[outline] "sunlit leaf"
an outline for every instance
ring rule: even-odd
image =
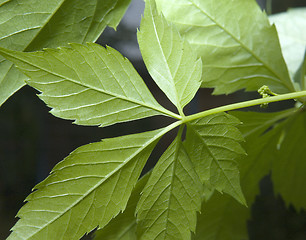
[[[137,207],[137,226],[139,239],[147,240],[148,239],[177,239],[186,240],[191,239],[191,231],[194,232],[196,227],[197,213],[200,210],[203,187],[191,161],[186,152],[181,141],[179,134],[162,156],[155,167],[143,191]]]
[[[200,119],[190,122],[187,127],[185,146],[190,157],[202,181],[207,185],[221,192],[225,192],[231,195],[244,205],[246,203],[240,187],[239,171],[236,160],[238,158],[245,154],[245,153],[239,143],[243,138],[236,125],[240,124],[240,121],[234,117],[224,113],[219,113],[221,114],[210,115]]]
[[[177,108],[181,111],[185,105],[189,103],[201,85],[201,60],[197,58],[196,54],[190,46],[187,41],[183,40],[175,27],[167,22],[162,16],[157,13],[154,1],[148,0],[146,3],[145,13],[140,26],[140,32],[138,32],[138,39],[140,48],[144,61],[151,76],[160,88]]]
[[[136,219],[135,214],[136,206],[139,200],[141,192],[148,180],[150,173],[148,173],[139,180],[136,185],[132,192],[128,202],[126,208],[123,213],[121,213],[111,220],[111,222],[107,224],[104,228],[96,231],[95,235],[94,240],[137,240],[136,229]]]
[[[37,190],[27,197],[26,201],[28,201],[21,209],[17,215],[21,218],[13,228],[13,232],[8,239],[55,240],[71,240],[78,239],[98,226],[102,228],[115,216],[121,211],[124,210],[131,192],[136,182],[147,159],[158,140],[168,129],[161,129],[153,131],[104,140],[101,142],[94,143],[83,146],[74,151],[64,160],[56,165],[52,171],[50,176],[34,188]]]
[[[229,5],[228,0],[179,0],[181,1],[173,0],[166,1],[160,0],[156,0],[158,7],[169,21],[174,22],[180,32],[189,42],[198,55],[202,57],[203,65],[203,80],[202,87],[215,87],[214,94],[230,93],[241,89],[245,89],[249,91],[256,90],[263,85],[267,85],[274,91],[278,93],[282,93],[294,90],[282,55],[277,33],[274,26],[271,26],[265,13],[262,13],[257,3],[253,0],[232,0]]]
[[[131,0],[90,0],[86,1],[80,0],[71,1],[65,0],[29,0],[25,1],[11,0],[2,0],[0,3],[0,46],[14,50],[23,51],[32,51],[39,50],[46,47],[52,47],[65,46],[70,42],[83,43],[96,41],[106,26],[116,27],[124,14]],[[0,105],[2,105],[6,100],[10,96],[25,84],[26,77],[22,74],[8,61],[0,57]]]
[[[47,49],[42,52],[24,53],[4,49],[0,49],[0,53],[8,59],[14,62],[24,73],[30,77],[29,84],[43,93],[39,96],[52,108],[51,113],[58,117],[66,119],[74,119],[76,124],[87,125],[95,125],[106,126],[120,122],[133,120],[159,114],[166,114],[171,113],[159,105],[154,98],[139,75],[128,60],[115,50],[109,47],[106,49],[96,44],[86,44],[88,45],[71,44],[69,49],[65,47],[55,50],[51,49]]]
[[[305,33],[306,25],[306,8],[299,8],[295,9],[290,9],[285,13],[281,13],[269,16],[270,21],[275,24],[277,29],[283,54],[289,70],[292,76],[296,73],[303,60],[306,49],[306,31]]]

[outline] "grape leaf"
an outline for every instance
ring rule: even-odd
[[[188,156],[181,141],[181,136],[180,133],[164,153],[154,168],[150,177],[144,189],[136,209],[137,215],[137,229],[139,239],[179,239],[186,240],[191,239],[191,231],[195,232],[197,213],[201,206],[201,198],[203,190],[203,186],[195,170],[193,165]]]
[[[137,183],[135,187],[132,192],[124,212],[119,214],[113,219],[102,229],[96,231],[95,235],[94,240],[137,240],[136,231],[136,219],[135,214],[136,206],[139,200],[141,192],[148,180],[150,173],[148,173],[140,179]]]
[[[21,209],[17,215],[21,218],[12,229],[13,231],[8,239],[38,239],[51,240],[78,239],[99,225],[100,228],[104,227],[109,221],[121,211],[125,209],[126,203],[146,161],[159,138],[170,129],[165,128],[154,131],[108,139],[95,143],[86,145],[79,148],[73,152],[64,160],[56,165],[52,171],[50,176],[35,187],[36,191],[29,195],[25,201],[29,201]]]
[[[58,117],[66,119],[75,119],[75,123],[83,125],[95,125],[106,126],[120,122],[133,120],[150,116],[161,114],[167,115],[172,113],[159,105],[154,98],[139,75],[128,60],[115,50],[109,47],[106,49],[96,44],[92,43],[87,45],[71,44],[69,49],[65,47],[54,50],[52,49],[46,49],[42,52],[35,52],[31,53],[17,52],[0,48],[0,54],[15,63],[24,73],[30,77],[28,84],[42,92],[40,97],[46,104],[52,108],[51,113]]]
[[[271,171],[272,163],[269,159],[275,157],[273,150],[278,141],[281,131],[283,123],[279,122],[291,115],[295,110],[292,109],[281,112],[273,113],[239,112],[240,111],[231,112],[231,114],[240,119],[244,124],[238,126],[246,141],[242,144],[248,155],[244,158],[238,158],[237,161],[239,166],[241,182],[241,187],[247,202],[248,206],[251,206],[256,196],[259,192],[259,181]],[[248,239],[247,230],[247,220],[250,216],[250,209],[238,203],[232,197],[215,193],[207,202],[202,204],[202,213],[198,219],[198,224],[201,228],[197,228],[196,239],[203,240],[225,240]]]
[[[295,90],[289,76],[285,62],[282,56],[279,41],[275,27],[270,25],[266,14],[262,12],[254,0],[232,0],[229,7],[227,0],[208,0],[204,1],[198,0],[182,0],[178,1],[174,0],[165,1],[161,0],[156,0],[157,6],[169,21],[174,22],[180,32],[189,42],[203,60],[203,80],[202,87],[214,87],[214,94],[230,93],[244,88],[248,91],[256,90],[263,85],[268,85],[270,89],[278,93],[282,93]]]
[[[269,16],[269,20],[276,25],[284,58],[287,64],[290,73],[293,77],[296,72],[303,61],[304,57],[304,53],[306,50],[306,33],[304,30],[306,27],[306,8],[298,8],[296,9],[289,9],[286,13],[282,13],[276,14]]]
[[[201,85],[201,60],[197,58],[196,54],[186,41],[182,39],[176,28],[165,20],[163,16],[158,15],[154,1],[148,0],[145,8],[144,17],[141,22],[140,28],[140,32],[138,32],[138,40],[141,52],[145,63],[150,74],[159,87],[179,110],[179,112],[182,112],[183,107],[191,101]]]
[[[32,51],[39,50],[45,47],[52,47],[65,46],[69,42],[83,43],[96,41],[106,26],[116,27],[121,19],[131,0],[92,0],[88,1],[78,0],[74,1],[62,0],[34,0],[22,1],[14,0],[6,1],[4,0],[0,2],[0,46],[14,50],[23,51]],[[25,85],[26,76],[22,74],[8,61],[0,57],[0,106],[16,91]]]
[[[240,187],[239,175],[239,171],[235,160],[245,154],[245,153],[239,143],[243,138],[240,132],[235,126],[241,123],[240,121],[234,117],[225,113],[219,113],[221,114],[210,115],[193,121],[187,124],[187,130],[185,143],[185,147],[203,183],[221,192],[223,191],[231,195],[244,205],[246,203]]]

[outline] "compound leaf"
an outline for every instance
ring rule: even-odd
[[[35,187],[36,190],[26,198],[27,203],[21,209],[17,215],[21,218],[13,228],[13,232],[8,239],[24,239],[51,240],[78,239],[86,233],[98,226],[102,228],[115,216],[121,211],[124,210],[131,192],[137,180],[146,161],[159,138],[168,130],[165,128],[154,131],[108,139],[99,142],[86,145],[79,148],[73,152],[65,159],[54,167],[49,177]]]
[[[53,47],[64,46],[70,42],[83,43],[96,41],[106,26],[116,27],[121,19],[131,0],[91,0],[87,1],[79,0],[72,1],[64,0],[29,0],[21,2],[17,0],[2,0],[0,3],[0,47],[21,51],[35,51],[47,47]],[[0,106],[15,92],[20,88],[25,85],[26,76],[22,74],[8,61],[0,57]]]
[[[186,240],[191,239],[191,231],[194,232],[196,227],[197,210],[199,212],[201,205],[201,199],[203,191],[203,186],[186,152],[182,143],[180,133],[162,156],[154,168],[152,173],[144,189],[141,197],[137,206],[137,226],[139,239],[177,239]]]
[[[202,87],[215,87],[214,94],[231,93],[244,88],[248,91],[256,90],[263,85],[267,85],[274,91],[278,93],[282,93],[295,90],[289,76],[285,62],[282,56],[280,45],[275,27],[271,26],[265,13],[262,12],[254,0],[232,0],[229,7],[228,0],[221,0],[217,1],[213,0],[172,0],[166,1],[160,0],[156,0],[158,7],[169,21],[174,22],[179,29],[180,33],[185,37],[203,60],[203,80]]]
[[[128,60],[115,50],[109,47],[106,49],[96,44],[92,43],[87,45],[71,44],[69,48],[47,49],[42,52],[35,52],[31,53],[17,52],[5,49],[0,49],[0,53],[8,59],[15,63],[26,75],[30,77],[28,84],[42,92],[40,98],[44,101],[52,108],[51,113],[58,117],[66,119],[75,119],[75,123],[83,125],[95,125],[106,126],[120,122],[132,120],[160,114],[170,113],[158,104],[139,75]]]
[[[219,113],[221,114],[210,115],[190,122],[187,126],[187,130],[185,144],[186,149],[203,183],[208,186],[221,192],[223,191],[231,195],[244,205],[246,203],[240,187],[239,172],[236,160],[238,158],[245,154],[244,150],[239,143],[243,138],[236,125],[240,124],[240,121],[234,117],[225,113]]]
[[[276,14],[269,16],[269,20],[276,25],[283,54],[285,60],[287,64],[289,72],[293,77],[296,72],[303,61],[304,57],[304,54],[306,50],[306,34],[304,30],[306,27],[306,8],[299,8],[295,9],[289,9],[287,12],[283,13]]]
[[[140,32],[138,32],[138,40],[141,52],[145,63],[150,74],[159,87],[177,108],[181,113],[183,108],[183,107],[191,101],[201,85],[201,60],[197,58],[196,54],[190,46],[188,42],[181,38],[179,33],[174,26],[168,23],[165,18],[157,13],[154,1],[151,0],[146,2],[144,17],[141,22],[140,28]]]
[[[123,213],[118,214],[115,218],[102,229],[96,231],[95,235],[94,240],[137,240],[136,229],[136,219],[135,214],[136,206],[139,200],[142,191],[144,187],[148,180],[150,173],[148,173],[140,179],[137,183],[135,187],[132,192],[128,202],[126,208]]]

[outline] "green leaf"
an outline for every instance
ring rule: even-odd
[[[294,77],[294,81],[299,84],[297,88],[297,89],[306,90],[306,51],[305,49],[304,59],[299,68],[295,74]],[[305,100],[300,101],[303,102],[305,102]]]
[[[301,146],[306,140],[306,116],[303,109],[297,109],[293,108],[285,111],[274,113],[250,113],[236,112],[234,115],[246,123],[239,129],[243,132],[246,139],[246,144],[244,147],[249,155],[241,164],[241,177],[242,187],[249,205],[252,203],[258,191],[258,183],[261,178],[266,175],[272,170],[272,177],[275,193],[280,194],[288,205],[291,204],[298,209],[306,208],[305,178],[306,164],[305,165],[306,157]]]
[[[245,240],[248,239],[246,224],[246,220],[249,216],[249,209],[242,205],[238,203],[235,199],[228,195],[221,194],[216,191],[213,196],[206,202],[202,204],[202,214],[199,215],[198,220],[198,225],[197,230],[195,236],[195,240],[234,240],[241,239]]]
[[[283,198],[288,205],[293,205],[297,210],[306,209],[306,193],[305,189],[306,175],[306,157],[304,144],[306,143],[306,114],[305,109],[302,108],[294,115],[286,121],[286,125],[282,129],[280,137],[275,148],[275,155],[270,160],[273,161],[272,172],[272,178],[274,185],[274,189],[276,193],[280,193]]]
[[[243,204],[245,204],[245,200],[240,187],[239,172],[236,160],[238,158],[245,154],[244,150],[239,143],[243,138],[236,125],[240,124],[240,121],[234,117],[225,113],[219,113],[221,114],[210,115],[200,119],[195,120],[187,124],[187,130],[185,143],[185,147],[203,183],[221,192],[226,192]]]
[[[64,160],[56,165],[52,171],[50,176],[35,187],[36,191],[29,195],[25,201],[29,201],[21,209],[17,215],[21,218],[13,228],[13,232],[8,239],[64,240],[65,239],[69,240],[78,239],[86,233],[98,226],[102,228],[115,216],[121,211],[125,209],[128,199],[146,161],[159,138],[170,129],[165,128],[159,130],[109,139],[83,146],[74,151]]]
[[[246,141],[242,144],[248,155],[244,158],[238,158],[237,161],[239,166],[241,183],[241,187],[249,207],[255,201],[255,197],[259,192],[259,181],[271,171],[272,163],[269,159],[275,157],[273,150],[278,141],[283,124],[281,121],[291,115],[294,111],[294,108],[286,111],[274,113],[238,112],[239,111],[231,112],[234,116],[240,119],[245,124],[239,125],[239,129],[243,134]],[[202,227],[197,228],[196,239],[203,240],[225,240],[248,239],[247,228],[247,221],[250,217],[250,209],[238,203],[231,197],[227,195],[222,195],[215,193],[207,202],[202,204],[202,213],[198,219],[198,225]]]
[[[289,70],[289,72],[293,77],[296,72],[302,63],[304,58],[304,54],[306,50],[306,31],[305,33],[306,25],[306,8],[297,8],[295,9],[290,9],[286,12],[273,15],[269,16],[270,22],[274,23],[277,29],[283,54]]]
[[[21,2],[17,0],[9,0],[11,1],[2,0],[0,3],[0,46],[14,50],[23,51],[32,51],[39,50],[46,47],[52,47],[65,46],[69,42],[83,43],[96,41],[106,26],[116,27],[121,19],[131,0],[91,0],[87,1],[79,0],[72,1],[64,0],[30,0]],[[15,92],[20,88],[25,85],[26,76],[17,71],[13,64],[0,57],[0,106]]]
[[[71,44],[69,49],[65,47],[54,50],[52,49],[46,49],[42,52],[35,52],[31,53],[17,52],[0,48],[0,53],[8,59],[15,63],[26,75],[30,77],[28,84],[42,92],[40,98],[44,101],[52,108],[51,113],[58,117],[66,119],[75,119],[75,123],[83,125],[96,125],[105,126],[125,121],[129,121],[146,117],[161,114],[167,115],[172,113],[159,105],[154,98],[139,75],[128,60],[115,50],[109,47],[106,49],[96,44],[92,43],[87,45]]]
[[[270,25],[266,14],[262,12],[254,0],[232,0],[229,7],[228,0],[182,0],[178,1],[174,0],[165,1],[161,0],[156,0],[158,8],[165,16],[170,21],[174,22],[182,35],[188,40],[192,48],[202,57],[203,63],[203,80],[202,87],[215,87],[214,94],[231,93],[244,88],[248,91],[256,90],[263,85],[268,85],[273,92],[282,93],[290,91],[294,91],[282,54],[275,27]]]
[[[150,239],[179,239],[186,240],[191,239],[191,231],[194,232],[196,227],[197,210],[199,212],[201,205],[201,199],[203,187],[191,161],[187,154],[181,141],[181,135],[179,134],[162,156],[156,165],[143,191],[137,207],[137,219],[138,237],[145,240]]]
[[[148,173],[140,179],[137,183],[135,187],[132,192],[128,202],[126,208],[123,213],[118,214],[115,218],[102,229],[96,231],[95,235],[94,240],[137,240],[136,231],[136,219],[135,214],[136,206],[139,200],[142,191],[144,187],[148,180],[150,173]]]
[[[181,114],[183,107],[191,101],[201,85],[201,77],[202,73],[201,68],[201,60],[197,58],[196,54],[186,41],[182,39],[175,27],[167,22],[163,17],[157,13],[154,1],[151,0],[146,2],[144,17],[141,22],[140,28],[140,32],[138,32],[138,39],[141,52],[145,63],[150,74],[159,87],[167,96],[178,109]]]

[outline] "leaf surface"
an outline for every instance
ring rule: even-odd
[[[246,141],[242,144],[248,155],[244,158],[238,158],[237,160],[239,167],[241,183],[241,187],[248,205],[251,206],[255,199],[255,197],[259,192],[259,181],[271,171],[272,163],[269,159],[275,157],[275,153],[273,150],[278,141],[283,124],[279,121],[286,119],[295,111],[291,109],[286,111],[273,113],[239,112],[240,111],[231,112],[231,114],[240,119],[244,124],[240,125],[239,128],[243,135]],[[250,209],[240,204],[231,197],[227,195],[221,195],[216,192],[207,202],[202,204],[202,213],[198,219],[198,225],[202,227],[197,228],[196,239],[203,240],[225,240],[248,239],[247,226],[247,221],[250,217]]]
[[[137,183],[135,187],[132,192],[128,202],[126,208],[123,213],[118,214],[115,218],[102,229],[96,231],[95,235],[94,240],[137,240],[136,229],[136,219],[135,214],[136,206],[139,200],[142,191],[144,187],[148,180],[150,173],[145,174]]]
[[[194,167],[187,154],[181,141],[180,133],[164,153],[154,168],[152,173],[144,189],[141,197],[137,206],[137,226],[139,239],[177,239],[186,240],[191,239],[191,231],[194,232],[196,227],[197,210],[199,212],[201,205],[201,198],[203,191],[203,187]]]
[[[258,90],[262,85],[267,85],[275,92],[282,93],[294,90],[287,69],[285,62],[282,56],[277,34],[275,27],[270,25],[266,14],[262,13],[255,0],[232,0],[229,7],[227,0],[221,0],[217,1],[213,0],[172,0],[166,1],[160,0],[156,0],[158,9],[162,11],[166,18],[177,26],[180,32],[189,42],[192,48],[202,57],[203,65],[203,80],[202,87],[214,87],[214,94],[228,94],[244,88],[248,91]]]
[[[141,22],[140,28],[140,32],[138,32],[138,40],[141,52],[145,63],[150,74],[159,87],[179,110],[179,112],[182,112],[183,107],[191,101],[201,85],[201,60],[197,58],[196,54],[186,40],[182,39],[175,27],[167,22],[164,17],[158,14],[156,8],[154,1],[148,0],[146,4],[144,16]]]
[[[200,119],[195,120],[187,124],[187,130],[185,144],[186,149],[194,165],[196,170],[201,178],[202,182],[214,189],[216,189],[221,192],[225,192],[231,195],[244,205],[246,203],[240,187],[239,172],[236,160],[238,158],[245,154],[244,150],[239,143],[243,138],[236,125],[240,124],[240,121],[234,117],[225,113],[219,113],[221,114],[210,115]]]
[[[85,125],[95,125],[106,126],[120,122],[133,120],[160,114],[166,115],[171,113],[159,105],[154,98],[139,75],[128,60],[115,50],[109,47],[106,49],[96,44],[92,43],[87,45],[71,44],[69,49],[65,47],[54,50],[52,49],[47,49],[42,52],[35,52],[31,53],[17,52],[5,49],[0,49],[0,53],[8,59],[14,62],[26,75],[30,77],[28,84],[42,92],[40,97],[46,104],[52,108],[51,113],[58,117],[66,119],[74,119],[76,124]]]
[[[145,163],[157,141],[169,129],[165,128],[159,130],[109,139],[83,146],[74,151],[64,160],[56,165],[52,171],[50,176],[35,187],[36,191],[29,195],[25,201],[29,201],[21,209],[17,215],[21,218],[13,228],[13,232],[8,239],[23,239],[52,240],[56,239],[61,240],[67,239],[71,240],[78,239],[98,226],[102,228],[115,216],[121,211],[125,209],[128,199]]]
[[[276,25],[283,54],[285,60],[287,64],[290,74],[293,76],[296,72],[303,61],[304,57],[304,54],[306,50],[306,32],[303,30],[306,29],[306,8],[298,8],[294,9],[289,9],[286,13],[282,13],[276,14],[269,16],[269,20]]]
[[[0,46],[14,50],[23,51],[35,51],[43,48],[50,47],[66,46],[69,42],[83,43],[96,41],[106,26],[116,27],[121,19],[131,0],[91,0],[87,1],[79,0],[72,1],[64,0],[29,0],[25,1],[11,0],[10,1],[2,0],[0,3]],[[20,88],[25,85],[26,76],[22,74],[8,61],[0,56],[0,106],[15,92]]]

